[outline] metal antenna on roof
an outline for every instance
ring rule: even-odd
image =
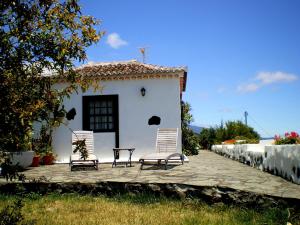
[[[139,50],[142,55],[142,62],[145,63],[146,59],[146,47],[140,47]]]

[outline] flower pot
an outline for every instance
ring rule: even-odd
[[[54,160],[54,159],[53,155],[47,155],[42,157],[44,158],[41,160],[43,160],[43,164],[46,165],[52,165]]]
[[[32,162],[31,166],[34,167],[38,167],[40,163],[40,156],[34,156],[32,160]]]
[[[14,152],[10,153],[10,158],[12,165],[16,165],[17,164],[22,167],[25,168],[30,166],[32,162],[32,160],[34,156],[34,151],[26,151],[22,152]]]

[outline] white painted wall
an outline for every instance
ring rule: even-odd
[[[66,99],[64,104],[67,111],[74,107],[77,113],[74,120],[68,121],[68,126],[74,130],[82,130],[82,96],[101,95],[108,95],[117,94],[119,97],[119,129],[120,147],[133,147],[136,149],[133,155],[132,159],[137,160],[144,154],[155,151],[155,145],[157,128],[179,128],[178,145],[178,152],[182,152],[181,145],[181,118],[180,95],[180,89],[179,78],[170,78],[166,79],[154,79],[132,80],[106,81],[102,81],[101,84],[104,88],[102,92],[94,93],[92,88],[84,93],[73,94],[70,99]],[[62,125],[54,131],[53,142],[54,150],[57,155],[57,162],[69,162],[69,157],[71,153],[71,132],[67,127]],[[94,133],[95,153],[99,158],[100,162],[111,162],[113,159],[113,153],[112,149],[115,145],[115,133]],[[154,115],[159,116],[161,119],[161,125],[148,125],[148,119]],[[146,90],[146,96],[141,96],[140,90],[143,86]],[[62,84],[55,87],[60,88]]]
[[[221,145],[212,145],[212,151],[238,161],[245,163],[262,170],[267,171],[275,175],[281,176],[286,179],[294,182],[295,183],[300,184],[300,145],[269,145],[265,145],[261,144]]]
[[[283,177],[292,181],[298,184],[300,184],[300,145],[292,144],[288,144],[290,145],[273,145],[265,146],[266,157],[264,161],[264,166],[266,170]]]

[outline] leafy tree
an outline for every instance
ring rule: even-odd
[[[190,113],[191,109],[191,107],[189,103],[181,101],[182,115],[182,141],[183,153],[187,155],[196,155],[198,154],[199,144],[199,139],[189,127],[189,125],[193,120],[192,114]]]
[[[215,142],[223,142],[221,141],[226,140],[226,134],[225,130],[226,130],[224,127],[223,121],[222,119],[221,124],[220,126],[215,128],[215,130],[214,128],[216,136],[215,138]]]
[[[244,124],[240,121],[227,121],[224,126],[222,121],[221,126],[215,128],[211,127],[207,129],[203,129],[200,134],[199,137],[199,142],[202,148],[206,149],[210,149],[213,144],[222,143],[223,141],[235,139],[236,140],[245,140],[245,143],[258,143],[260,138],[259,134],[251,127],[248,126]]]
[[[216,143],[220,143],[226,140],[235,139],[245,139],[249,141],[250,142],[254,142],[259,140],[260,139],[260,135],[251,127],[246,125],[240,121],[226,121],[224,128],[221,124],[221,126],[216,128]]]
[[[82,15],[78,0],[68,0],[64,1],[56,0],[1,0],[0,5],[0,103],[0,150],[15,151],[30,149],[34,121],[44,122],[50,127],[59,125],[65,113],[62,103],[62,99],[68,96],[80,86],[85,91],[91,81],[80,79],[73,69],[75,61],[81,62],[86,59],[86,48],[99,40],[103,32],[97,32],[94,27],[100,22],[90,16]],[[61,77],[70,84],[60,90],[56,90],[50,87]],[[49,71],[57,75],[53,77],[42,75]]]
[[[199,142],[200,146],[204,149],[211,149],[211,147],[214,143],[216,138],[216,132],[214,128],[204,128],[200,133],[199,138]]]

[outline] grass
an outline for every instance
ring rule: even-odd
[[[213,205],[211,206],[196,200],[185,200],[183,201],[164,198],[159,198],[149,195],[129,196],[131,195],[121,195],[112,197],[102,196],[92,197],[94,196],[87,196],[73,195],[69,194],[65,195],[52,194],[47,196],[40,196],[36,194],[29,194],[24,199],[24,206],[22,209],[22,213],[26,221],[35,220],[37,224],[59,224],[63,225],[76,224],[105,224],[109,225],[120,224],[140,224],[184,224],[227,225],[252,224],[267,225],[276,224],[281,225],[287,223],[289,214],[288,210],[275,208],[262,211],[232,207],[221,205]],[[12,203],[19,197],[13,196],[0,195],[0,210]],[[293,225],[300,224],[294,221],[290,221]]]

